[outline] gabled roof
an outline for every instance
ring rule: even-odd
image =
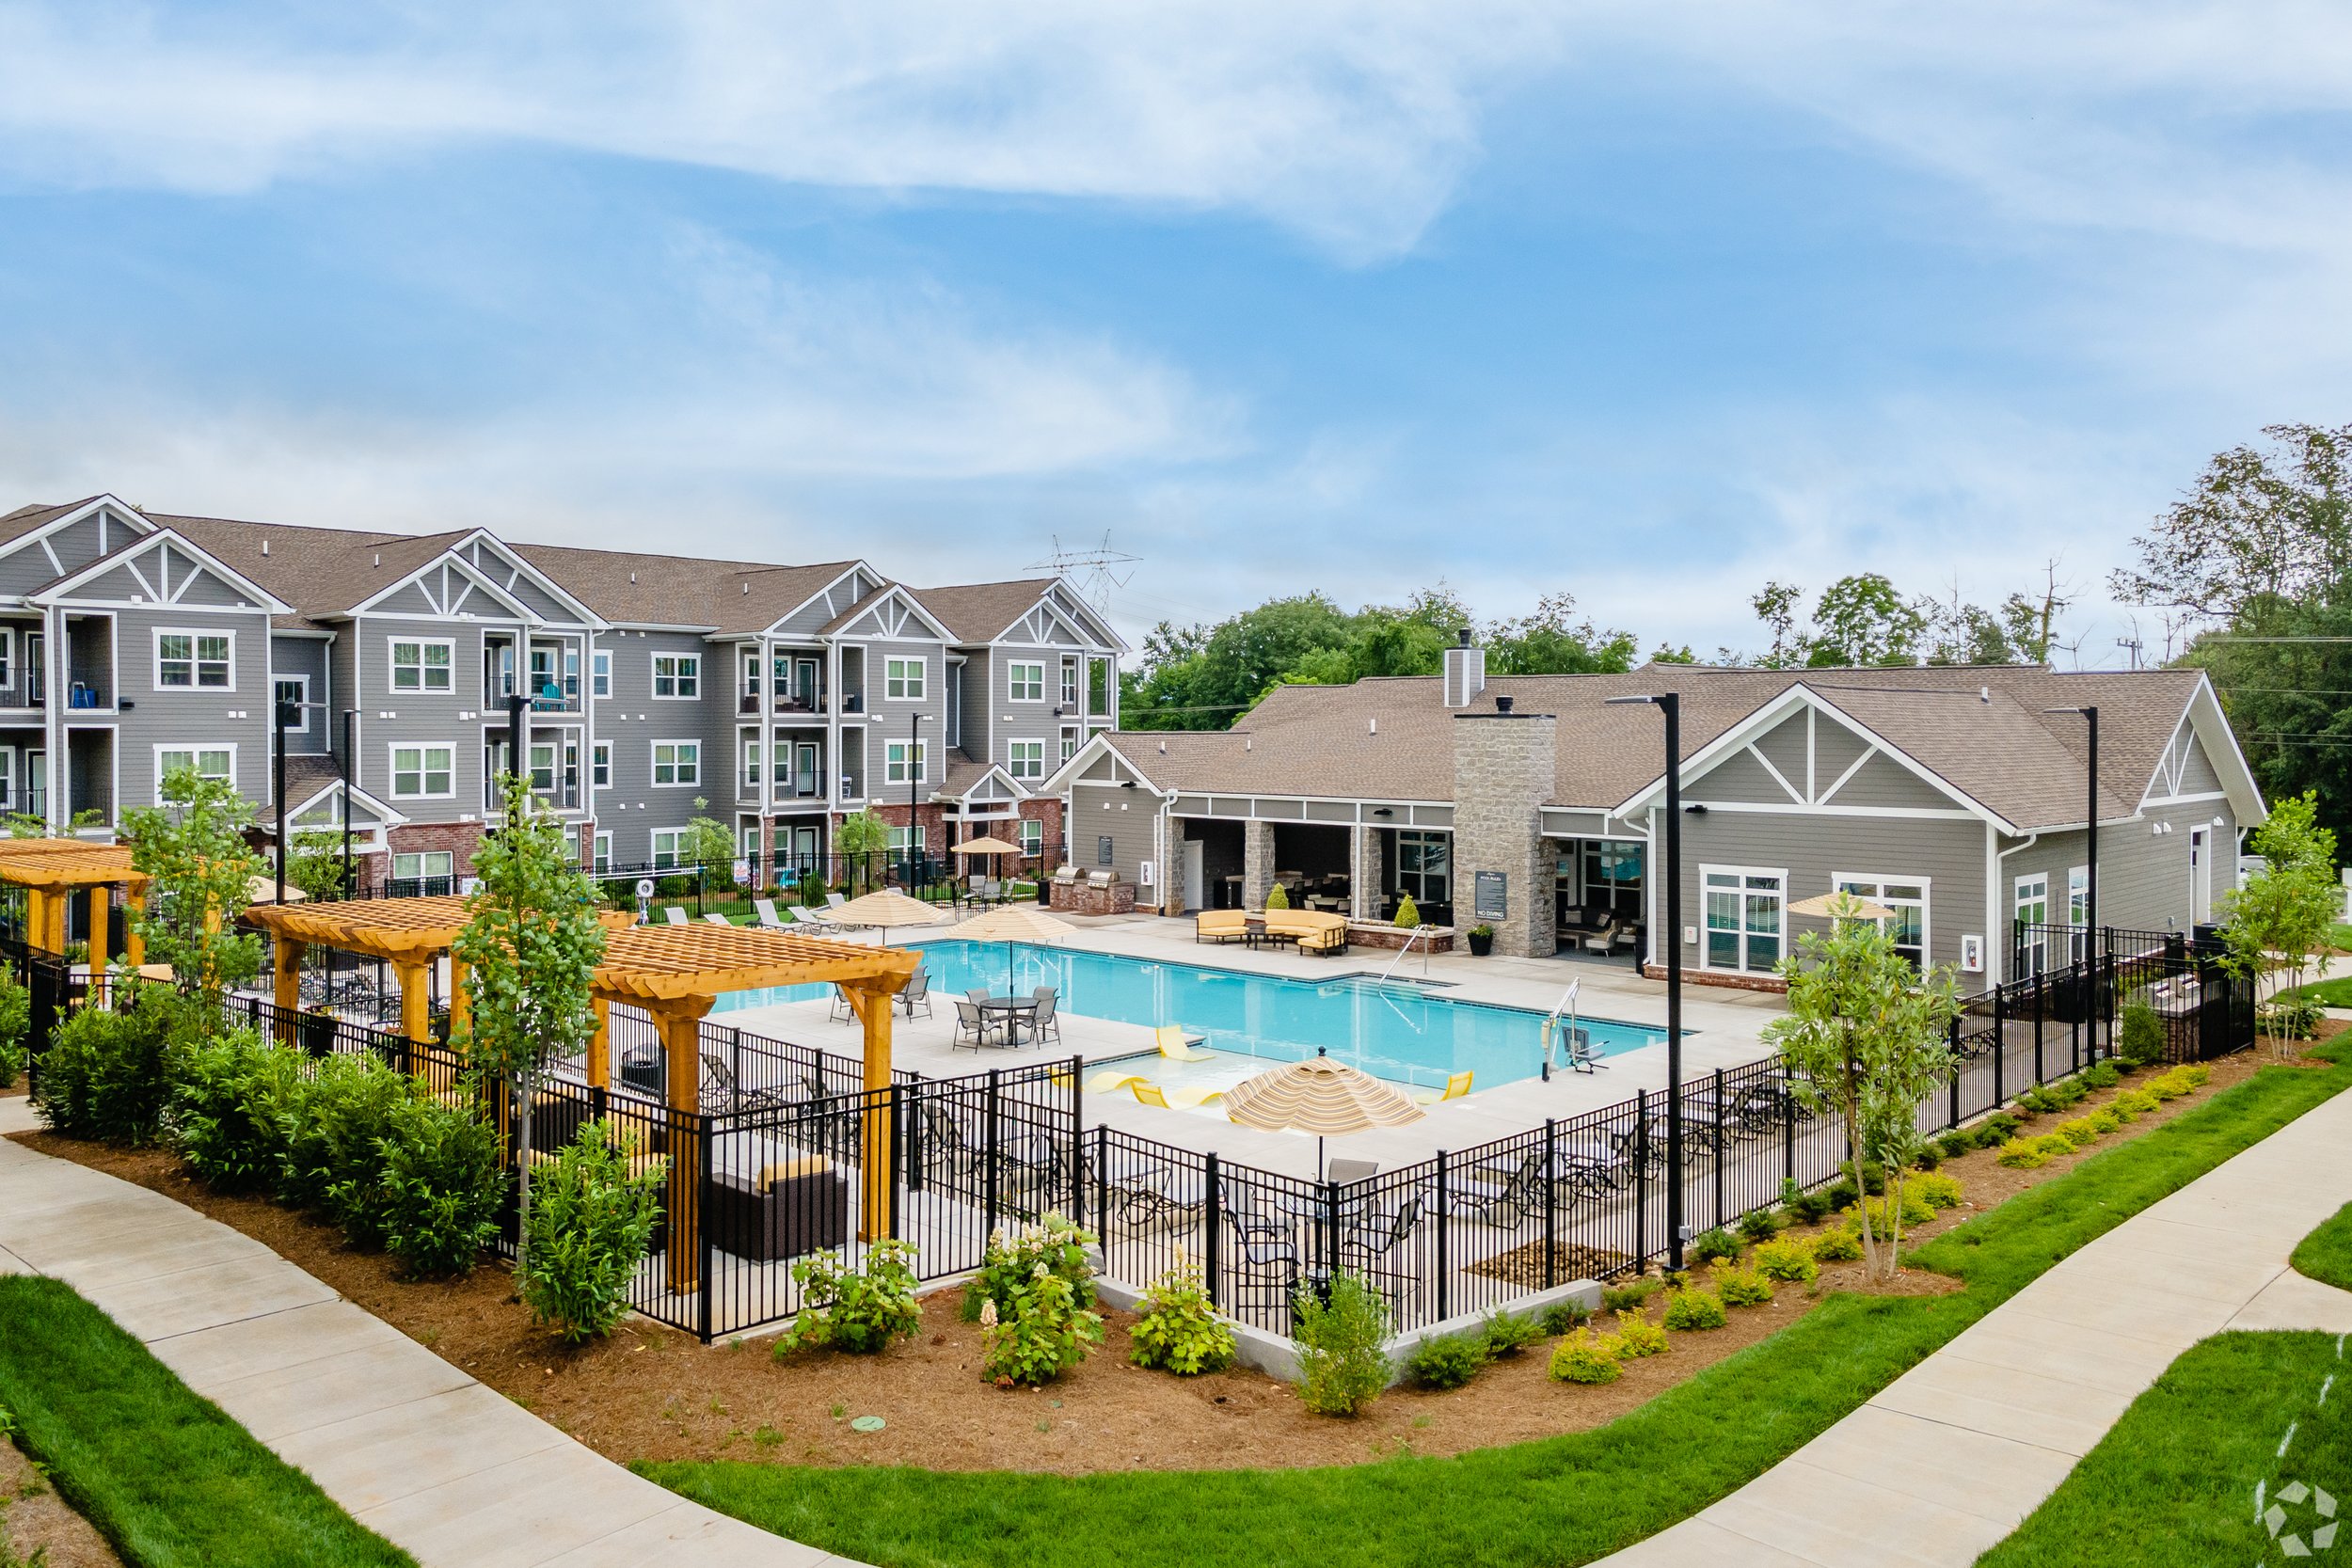
[[[961,747],[947,752],[941,784],[931,798],[935,800],[964,800],[993,777],[1005,787],[1009,798],[1016,800],[1028,798],[1031,792],[1000,766],[977,761]]]
[[[291,604],[304,623],[312,625],[345,616],[359,605],[405,580],[469,534],[468,530],[415,536],[383,531],[265,524],[230,519],[149,514],[150,519],[188,538],[210,555]]]
[[[127,566],[136,579],[147,585],[157,605],[175,602],[170,584],[161,577],[151,583],[139,567],[139,558],[175,545],[224,582],[254,599],[256,607],[278,616],[293,612],[295,608],[173,529],[162,528],[141,534],[127,544],[51,582],[28,597],[36,605],[70,594],[94,578]]]
[[[819,629],[821,635],[839,635],[868,616],[896,605],[903,611],[898,628],[886,634],[890,639],[910,635],[919,639],[935,638],[946,642],[956,641],[952,633],[914,592],[898,583],[887,583],[862,598]],[[909,635],[904,627],[910,623],[918,623],[922,630]]]
[[[855,560],[795,566],[520,543],[511,547],[611,624],[701,627],[720,635],[750,635],[762,631],[801,607],[859,563]]]
[[[1040,605],[1051,601],[1056,613],[1077,625],[1082,633],[1107,647],[1123,648],[1126,644],[1081,598],[1070,592],[1058,578],[1043,578],[927,588],[914,591],[959,644],[983,644],[999,640]]]
[[[340,764],[331,756],[315,753],[294,753],[286,757],[288,816],[299,828],[307,812],[321,802],[335,798],[342,787]],[[352,789],[355,832],[372,832],[379,826],[395,826],[407,822],[407,816],[356,784]],[[262,801],[256,824],[275,832],[275,799]]]

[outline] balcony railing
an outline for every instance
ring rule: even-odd
[[[776,695],[771,701],[771,711],[776,713],[817,716],[826,713],[828,708],[828,693],[821,689],[813,694],[787,692]],[[754,716],[760,711],[758,693],[743,693],[739,696],[738,714]],[[854,703],[847,710],[855,711]]]

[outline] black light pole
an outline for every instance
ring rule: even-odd
[[[528,777],[528,750],[529,740],[526,715],[528,700],[519,689],[509,692],[506,703],[509,723],[510,762],[509,776]]]
[[[1668,1063],[1668,1162],[1667,1215],[1670,1269],[1683,1268],[1684,1191],[1683,1159],[1681,1031],[1680,768],[1678,693],[1608,698],[1611,704],[1646,704],[1658,706],[1662,715],[1666,761],[1665,895]]]
[[[2098,987],[2103,954],[2097,916],[2098,783],[2099,768],[2098,752],[2099,719],[2096,705],[2047,709],[2054,713],[2078,713],[2087,723],[2086,816],[2085,960],[2095,996],[2102,994]]]
[[[919,724],[921,716],[919,710],[910,715],[910,738],[908,752],[907,768],[910,790],[910,817],[906,838],[906,860],[902,873],[911,882],[914,877],[917,812],[920,789],[920,755]]]
[[[347,709],[342,712],[343,743],[342,750],[342,870],[343,896],[348,899],[354,894],[353,849],[351,802],[355,759],[355,725],[358,716],[358,710]]]
[[[290,709],[294,705],[273,691],[275,797],[277,817],[275,881],[276,903],[282,907],[285,902],[287,853],[290,837],[290,825],[287,820],[286,741]]]

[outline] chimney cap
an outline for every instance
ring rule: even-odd
[[[1502,694],[1495,697],[1496,711],[1500,714],[1508,714],[1513,711],[1514,700],[1512,696],[1505,694]]]
[[[1472,645],[1473,628],[1468,626],[1458,627],[1457,636],[1458,646],[1469,647]]]

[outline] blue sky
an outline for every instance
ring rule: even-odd
[[[1112,608],[1130,633],[1317,586],[1350,604],[1443,579],[1498,616],[1565,588],[1598,620],[1708,651],[1759,641],[1745,601],[1760,582],[1883,569],[1909,591],[1996,599],[2058,560],[2085,663],[2113,663],[2130,618],[2105,597],[2105,573],[2212,451],[2279,420],[2344,420],[2352,329],[2341,309],[2352,24],[2316,5],[1989,5],[1899,18],[1829,4],[1197,3],[818,6],[0,4],[0,500],[53,499],[104,489],[156,509],[416,529],[480,522],[523,537],[794,561],[859,552],[916,581],[1015,574],[1052,547],[1101,538],[1144,559]]]

